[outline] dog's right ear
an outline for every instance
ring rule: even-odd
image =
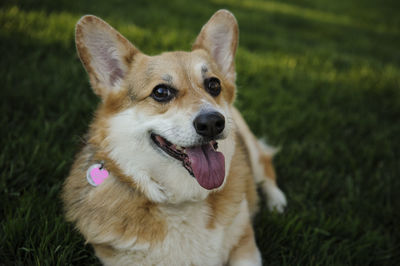
[[[226,10],[218,10],[203,27],[192,47],[193,50],[198,49],[205,49],[215,61],[223,74],[234,82],[236,77],[235,70],[235,64],[234,60],[238,42],[238,27],[237,22],[233,14]]]
[[[89,75],[90,81],[93,88],[94,92],[103,98],[110,92],[120,89],[121,82],[125,76],[135,55],[140,52],[125,38],[118,32],[108,24],[99,18],[91,15],[88,15],[81,18],[76,25],[75,38],[78,54]]]

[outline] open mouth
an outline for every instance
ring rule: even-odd
[[[199,184],[204,188],[210,190],[221,186],[224,180],[225,174],[225,162],[224,155],[220,152],[217,151],[218,147],[218,143],[214,140],[202,145],[187,147],[182,147],[172,143],[159,135],[152,133],[151,138],[156,145],[168,155],[182,162],[183,167],[193,176],[194,176]]]

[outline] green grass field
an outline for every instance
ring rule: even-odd
[[[268,212],[264,204],[255,221],[257,240],[266,265],[400,265],[400,2],[395,0],[340,0],[336,1],[308,0],[263,1],[259,0],[153,1],[98,1],[2,0],[0,6],[0,126],[0,265],[99,265],[90,246],[85,246],[83,238],[63,219],[60,190],[98,101],[90,89],[87,76],[76,54],[73,35],[74,25],[81,16],[88,13],[100,16],[119,30],[147,54],[156,54],[166,50],[188,50],[201,27],[217,9],[227,8],[236,15],[240,28],[240,46],[237,57],[238,87],[237,105],[256,134],[281,149],[275,160],[280,185],[287,196],[289,207],[283,215]]]

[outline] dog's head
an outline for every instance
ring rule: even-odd
[[[114,29],[99,18],[92,16],[84,16],[76,25],[76,42],[78,53],[89,75],[93,90],[103,99],[91,128],[92,141],[96,141],[126,176],[130,177],[149,198],[158,202],[176,202],[205,198],[211,190],[222,188],[226,179],[234,151],[234,126],[231,116],[231,107],[235,97],[235,73],[234,60],[238,39],[238,29],[236,20],[232,14],[225,10],[220,10],[204,25],[194,44],[191,52],[169,52],[154,56],[145,55]]]

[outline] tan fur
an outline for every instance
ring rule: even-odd
[[[239,241],[232,250],[230,254],[230,257],[231,265],[236,265],[235,261],[248,260],[246,259],[252,260],[251,256],[256,253],[258,252],[258,250],[255,242],[253,229],[250,223],[248,223],[245,228],[244,232]],[[251,264],[246,264],[249,265]]]
[[[264,154],[260,156],[260,163],[264,165],[264,170],[265,176],[269,178],[275,182],[276,180],[276,176],[274,168],[272,162],[272,156]]]
[[[94,244],[98,243],[112,245],[113,241],[126,240],[137,238],[138,243],[142,242],[153,244],[162,241],[166,233],[164,220],[159,213],[157,205],[151,202],[132,186],[128,186],[119,179],[126,180],[123,176],[117,175],[118,171],[115,166],[111,166],[108,160],[106,166],[115,178],[110,178],[105,181],[99,189],[94,189],[85,179],[87,169],[95,160],[96,152],[91,151],[91,146],[86,146],[83,151],[79,154],[76,161],[73,166],[69,177],[66,181],[63,191],[63,199],[67,209],[66,215],[68,220],[77,223],[77,226],[88,242]],[[114,238],[108,238],[112,234]]]
[[[133,263],[156,264],[163,263],[163,259],[182,262],[182,258],[165,258],[173,253],[167,249],[185,243],[197,247],[196,241],[200,241],[200,247],[207,245],[201,237],[207,235],[221,241],[221,250],[215,253],[215,261],[240,265],[242,259],[260,264],[261,260],[254,238],[251,221],[258,208],[258,198],[255,181],[270,179],[275,183],[275,174],[272,164],[272,155],[267,153],[252,134],[240,114],[232,105],[235,98],[235,68],[233,59],[237,48],[238,31],[236,19],[227,11],[219,11],[209,20],[198,36],[191,52],[169,52],[150,57],[142,53],[114,29],[102,20],[93,16],[86,16],[79,21],[76,28],[76,41],[78,53],[89,75],[94,92],[102,99],[88,132],[85,145],[76,158],[63,188],[62,196],[68,221],[73,222],[88,242],[93,245],[97,256],[107,265],[129,265]],[[235,149],[223,187],[207,192],[206,197],[195,200],[173,203],[166,201],[153,201],[147,195],[146,182],[162,187],[162,180],[151,177],[143,183],[139,171],[129,175],[113,152],[111,133],[111,121],[121,114],[134,108],[147,117],[181,113],[196,114],[206,103],[210,106],[220,108],[234,115],[230,136]],[[86,172],[91,165],[102,162],[110,175],[99,187],[92,187],[86,180]],[[166,83],[178,91],[172,102],[160,104],[149,96],[156,85]],[[220,96],[213,97],[204,88],[205,77],[219,77],[222,89]],[[221,34],[227,34],[228,42],[222,42],[218,39]],[[230,44],[221,51],[220,47],[215,47],[215,43]],[[259,165],[263,166],[262,174],[257,177],[258,169]],[[189,259],[200,261],[193,255],[185,254]],[[191,242],[192,233],[198,237]],[[102,42],[106,48],[100,46]]]
[[[253,174],[255,175],[258,182],[263,182],[263,179],[267,178],[275,183],[276,177],[275,171],[272,163],[273,157],[273,153],[265,151],[261,144],[257,140],[250,130],[245,121],[239,112],[235,107],[233,110],[233,116],[238,129],[239,134],[240,134],[246,143],[246,148],[255,152],[256,156],[250,154],[248,155],[255,158],[250,158],[253,164],[252,166]],[[256,168],[255,163],[260,164],[263,170],[263,174],[261,177],[257,177]]]
[[[117,252],[115,250],[112,246],[105,244],[93,244],[93,248],[95,249],[96,253],[99,257],[110,258],[116,255]]]

